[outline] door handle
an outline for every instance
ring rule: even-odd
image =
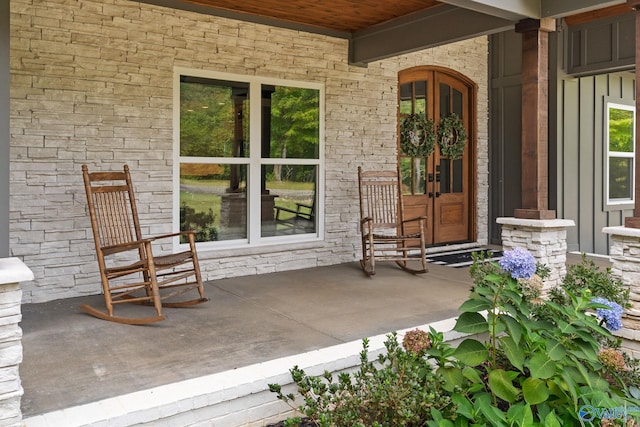
[[[440,197],[441,196],[441,192],[436,192],[435,195],[435,197]]]
[[[428,172],[427,177],[428,182],[433,182],[434,180],[434,178],[433,173],[429,173]]]

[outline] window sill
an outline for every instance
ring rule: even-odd
[[[249,246],[247,245],[239,246],[214,248],[210,247],[198,249],[198,254],[200,259],[216,259],[241,256],[247,256],[269,254],[281,252],[290,252],[300,250],[316,249],[324,247],[326,241],[319,239],[300,241],[284,241],[272,242]]]

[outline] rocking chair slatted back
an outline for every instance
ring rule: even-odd
[[[130,203],[130,198],[127,187],[119,186],[111,186],[107,187],[102,187],[98,192],[94,188],[93,199],[97,214],[96,219],[98,223],[98,237],[104,246],[109,246],[121,244],[141,239],[138,227],[134,220],[135,216],[132,212],[135,203]]]
[[[94,172],[85,174],[85,188],[87,192],[91,219],[95,220],[94,229],[96,243],[102,246],[110,246],[128,243],[142,239],[142,235],[138,221],[138,217],[133,188],[128,165],[124,165],[124,172]]]
[[[361,172],[360,187],[360,191],[362,196],[360,200],[361,218],[371,218],[373,227],[378,228],[392,228],[398,226],[398,219],[400,218],[401,200],[399,196],[398,182],[397,177],[393,172]]]

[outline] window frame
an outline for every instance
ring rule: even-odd
[[[325,149],[325,86],[320,83],[253,76],[180,67],[175,67],[173,79],[173,152],[173,212],[172,227],[175,233],[180,231],[180,164],[185,163],[230,164],[242,164],[247,166],[247,237],[242,239],[201,242],[196,243],[199,250],[211,250],[268,246],[276,244],[289,244],[293,242],[311,242],[324,240],[324,183],[325,169],[324,165]],[[180,152],[180,76],[188,76],[209,79],[245,83],[249,84],[249,157],[181,157]],[[283,86],[319,90],[319,143],[317,159],[288,158],[263,158],[260,148],[262,110],[260,101],[262,96],[261,91],[263,85]],[[270,236],[261,237],[261,166],[276,164],[312,165],[317,167],[316,203],[315,207],[316,233]],[[189,244],[180,244],[178,236],[174,240],[174,249],[184,247]],[[258,205],[258,209],[251,208]]]
[[[635,104],[629,101],[617,98],[614,99],[605,97],[603,110],[604,114],[603,138],[604,146],[604,166],[603,183],[604,205],[606,211],[633,209],[635,205],[635,188],[636,150],[636,113]],[[632,127],[633,135],[632,152],[624,152],[610,151],[610,134],[609,132],[610,110],[614,108],[633,112],[633,123]],[[630,198],[618,199],[614,199],[610,198],[610,158],[627,158],[632,159],[631,176],[630,182],[631,186],[630,194]]]

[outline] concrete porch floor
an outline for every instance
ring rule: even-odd
[[[165,309],[166,321],[146,326],[123,325],[94,318],[80,311],[79,305],[86,302],[102,309],[104,300],[98,295],[23,306],[23,361],[19,369],[24,393],[21,406],[24,418],[193,378],[235,369],[245,366],[449,318],[457,316],[457,308],[467,297],[471,284],[469,269],[431,265],[429,273],[415,276],[402,271],[392,263],[379,264],[374,278],[365,277],[357,262],[339,265],[212,281],[204,285],[210,302],[185,309]],[[116,307],[122,312],[151,310],[144,307],[129,305]],[[579,261],[579,256],[569,255],[568,263]],[[597,259],[605,267],[607,259]]]

